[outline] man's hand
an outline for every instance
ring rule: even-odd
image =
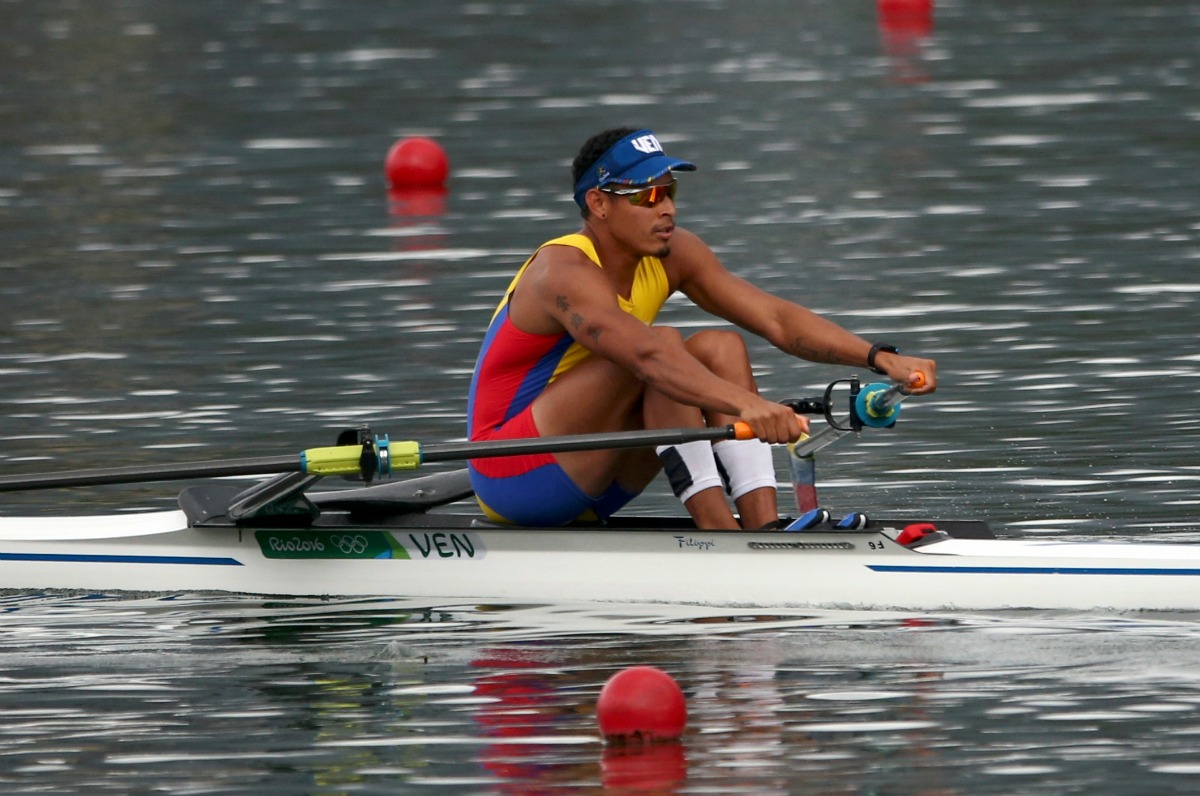
[[[886,371],[887,376],[904,387],[906,392],[912,395],[922,395],[934,392],[937,386],[936,361],[890,353],[881,353],[876,358],[876,365]]]
[[[796,414],[786,406],[755,396],[753,400],[740,414],[740,419],[751,427],[757,438],[767,443],[780,444],[798,441],[802,435],[809,433],[810,423],[807,417]]]

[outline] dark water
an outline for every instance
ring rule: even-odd
[[[429,442],[461,438],[467,381],[483,326],[510,273],[539,241],[574,228],[568,163],[582,139],[605,126],[651,125],[673,152],[701,164],[680,189],[680,223],[701,233],[734,270],[859,332],[938,358],[942,389],[907,409],[898,429],[839,444],[821,459],[823,501],[831,507],[985,517],[1002,533],[1194,538],[1197,523],[1200,260],[1200,96],[1196,84],[1200,5],[1194,0],[939,3],[930,36],[889,35],[871,3],[772,2],[178,3],[5,0],[0,8],[0,468],[5,472],[289,452],[328,442],[346,424]],[[0,783],[6,792],[405,792],[526,793],[615,789],[641,765],[679,792],[1184,792],[1199,772],[1194,616],[739,616],[699,609],[270,602],[188,595],[139,599],[19,594],[6,597],[0,635]],[[631,663],[653,663],[675,673],[690,696],[691,729],[683,747],[634,758],[606,754],[594,732],[593,699],[609,674]],[[449,193],[388,199],[381,162],[398,137],[433,135],[453,161]],[[113,504],[168,505],[171,489],[157,486],[5,496],[6,511],[90,511]],[[814,393],[845,370],[790,361],[756,345],[761,387],[778,398]],[[665,319],[690,328],[711,321],[678,302]],[[637,501],[643,511],[677,511],[662,489]]]
[[[435,605],[394,600],[331,603],[194,597],[126,599],[26,595],[4,598],[6,641],[0,655],[5,721],[0,731],[0,784],[8,792],[312,793],[445,791],[467,793],[1137,793],[1194,792],[1200,682],[1195,663],[1200,641],[1196,617],[1011,616],[913,616],[856,612],[769,616],[696,608],[552,605],[528,606]],[[682,743],[634,751],[602,746],[592,712],[602,683],[621,668],[648,661],[674,673],[688,697],[690,728]]]

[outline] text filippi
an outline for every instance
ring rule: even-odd
[[[695,548],[703,550],[708,550],[715,547],[715,540],[702,540],[691,537],[679,536],[675,536],[680,548]]]

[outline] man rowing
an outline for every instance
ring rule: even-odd
[[[471,481],[482,509],[494,520],[533,526],[560,526],[576,520],[606,519],[634,498],[664,469],[673,490],[700,529],[752,529],[777,526],[776,477],[770,445],[795,441],[808,431],[808,419],[759,396],[745,343],[735,330],[707,330],[685,337],[674,328],[652,324],[669,295],[678,290],[703,309],[769,341],[784,352],[809,361],[869,368],[923,394],[937,388],[934,361],[902,355],[892,346],[871,343],[803,307],[771,295],[728,271],[700,237],[675,225],[675,172],[696,170],[693,164],[667,156],[651,130],[620,128],[599,133],[584,144],[573,163],[574,198],[584,222],[581,231],[544,242],[517,272],[494,314],[475,367],[468,402],[468,436],[475,441],[649,429],[722,426],[741,420],[750,426],[757,439],[690,442],[656,449],[605,450],[478,459],[469,463]],[[736,508],[739,522],[726,499],[726,489]]]

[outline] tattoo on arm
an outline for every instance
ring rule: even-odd
[[[788,347],[787,352],[796,356],[811,361],[832,364],[853,364],[842,361],[832,349],[819,349],[806,344],[800,339],[795,339]]]
[[[555,298],[556,307],[562,312],[566,312],[571,309],[571,304],[565,295],[559,294]],[[583,316],[575,311],[569,314],[569,323],[573,329],[578,330],[584,322]]]
[[[572,312],[569,317],[569,322],[574,330],[579,331],[584,327],[585,321],[584,317],[578,312]],[[570,310],[571,305],[566,296],[559,293],[555,298],[556,306],[563,312]],[[598,341],[602,330],[596,326],[590,326],[582,331],[594,341]]]

